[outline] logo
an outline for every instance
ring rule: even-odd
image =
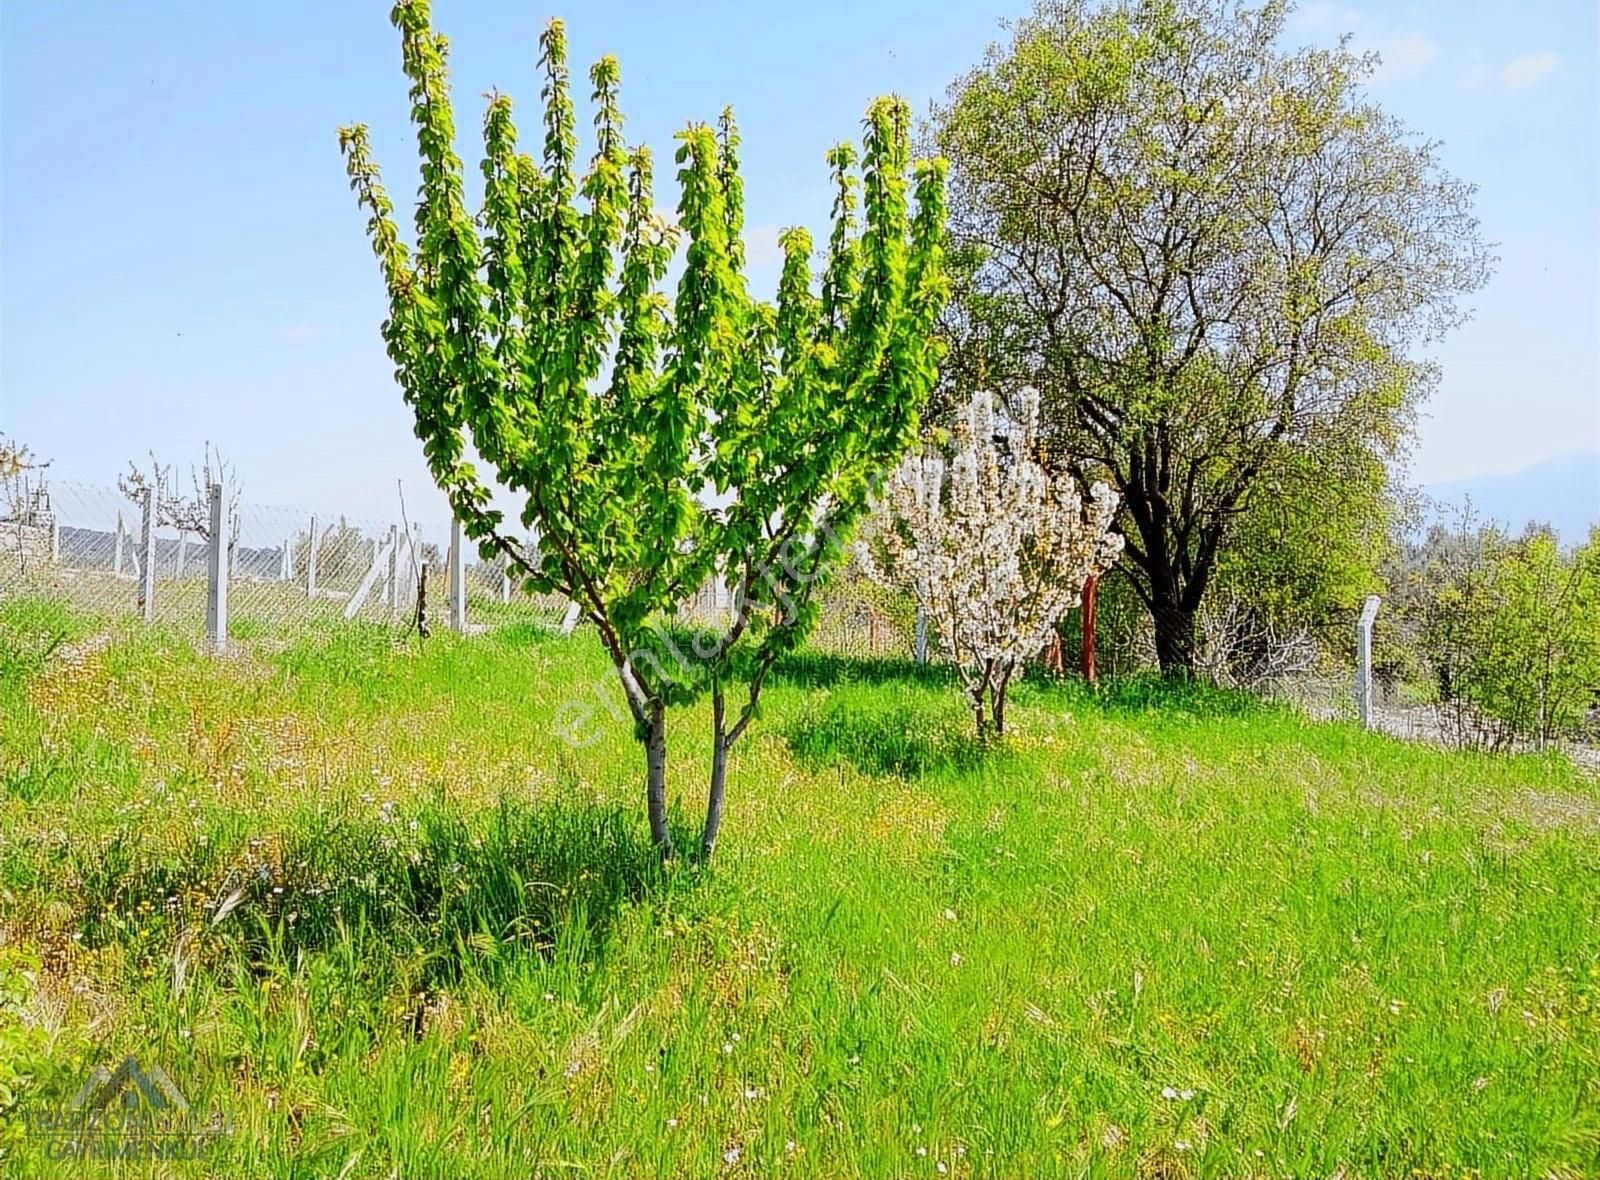
[[[61,1109],[30,1109],[23,1112],[24,1128],[30,1136],[46,1140],[48,1156],[57,1159],[80,1157],[141,1160],[177,1160],[201,1158],[232,1130],[230,1123],[219,1111],[198,1115],[161,1065],[142,1066],[135,1057],[128,1057],[113,1070],[97,1066],[70,1102]]]

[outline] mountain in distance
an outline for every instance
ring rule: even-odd
[[[1485,521],[1493,520],[1515,535],[1531,522],[1551,524],[1563,545],[1582,544],[1593,525],[1600,524],[1600,451],[1589,450],[1556,457],[1513,472],[1482,474],[1423,486],[1423,493],[1436,503],[1430,517],[1447,519],[1470,500],[1475,518]]]

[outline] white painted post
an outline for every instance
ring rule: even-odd
[[[307,560],[308,565],[307,570],[306,591],[308,599],[314,598],[316,594],[317,563],[320,540],[317,517],[313,515],[310,520]]]
[[[119,509],[117,514],[114,544],[113,572],[115,576],[120,577],[123,560],[123,550],[125,526],[122,513]]]
[[[465,549],[462,525],[459,519],[452,517],[449,546],[448,571],[450,603],[450,626],[458,633],[465,633],[467,625],[467,613],[465,571]]]
[[[925,611],[919,606],[916,616],[915,627],[915,662],[920,665],[927,664],[927,627],[928,621]]]
[[[1371,647],[1372,629],[1380,603],[1379,596],[1366,597],[1357,625],[1357,662],[1355,691],[1358,714],[1361,726],[1365,729],[1372,729],[1372,696]]]
[[[391,560],[391,552],[385,548],[375,554],[371,565],[356,589],[347,600],[343,615],[347,619],[354,618],[386,571]]]
[[[218,482],[209,487],[210,526],[210,543],[207,560],[207,589],[206,628],[207,638],[215,651],[224,652],[227,646],[228,628],[229,537],[231,533],[230,506],[226,501],[225,484]]]
[[[294,542],[294,536],[291,532],[285,539],[282,546],[280,580],[287,582],[293,580]]]
[[[177,577],[181,578],[185,574],[186,564],[187,532],[180,529],[178,534],[175,573]]]
[[[511,580],[509,570],[509,565],[502,567],[502,575],[500,591],[500,597],[502,604],[508,604],[510,600],[511,586]]]
[[[581,611],[579,604],[575,601],[570,603],[559,629],[559,633],[564,636],[570,636],[574,631],[580,619]]]
[[[152,622],[154,614],[154,592],[156,568],[156,510],[152,489],[146,488],[143,495],[141,579],[139,584],[138,603],[145,623]]]
[[[390,555],[386,599],[391,620],[395,617],[397,605],[398,586],[401,569],[401,563],[399,537],[399,527],[391,524],[389,541]]]
[[[411,527],[411,533],[409,539],[409,570],[405,586],[405,600],[409,606],[414,607],[418,589],[424,566],[421,531],[421,523],[414,523]]]

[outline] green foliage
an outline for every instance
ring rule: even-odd
[[[1196,620],[1209,592],[1222,581],[1244,582],[1266,612],[1320,612],[1372,576],[1361,542],[1382,522],[1374,497],[1435,373],[1412,357],[1418,345],[1462,318],[1456,300],[1482,283],[1490,261],[1472,213],[1471,189],[1442,171],[1435,152],[1371,103],[1362,84],[1372,64],[1347,47],[1285,51],[1287,5],[1248,6],[1233,0],[1068,0],[1043,4],[957,84],[936,116],[933,140],[951,161],[952,309],[944,325],[952,343],[947,388],[1039,389],[1053,428],[1052,451],[1063,468],[1109,480],[1122,496],[1126,570],[1151,619],[1162,669],[1187,675],[1197,664]],[[1294,554],[1315,559],[1298,571],[1276,566],[1263,547],[1275,533],[1289,536]]]
[[[1526,740],[1540,744],[1588,730],[1600,691],[1600,538],[1593,534],[1586,544],[1564,553],[1550,531],[1533,527],[1514,540],[1492,524],[1477,523],[1469,507],[1453,525],[1434,524],[1423,537],[1403,543],[1385,569],[1388,597],[1376,638],[1375,664],[1420,700],[1433,703],[1450,734],[1460,742],[1504,748]]]
[[[713,127],[694,123],[678,134],[679,217],[672,225],[653,208],[651,153],[623,142],[617,61],[605,57],[591,69],[596,147],[588,173],[579,177],[563,24],[552,20],[541,39],[544,112],[540,158],[519,151],[510,98],[491,94],[484,122],[483,211],[468,214],[446,77],[444,39],[430,28],[427,0],[402,0],[394,6],[422,162],[414,255],[403,243],[360,124],[340,130],[340,145],[390,293],[384,335],[433,475],[484,556],[522,571],[530,590],[563,592],[579,604],[607,647],[647,750],[664,744],[664,709],[709,687],[720,703],[725,681],[746,681],[750,695],[736,722],[717,709],[719,749],[734,742],[754,714],[766,668],[796,646],[816,617],[814,595],[866,501],[868,481],[913,441],[939,353],[928,337],[942,305],[943,163],[910,161],[906,103],[885,97],[868,108],[858,178],[854,148],[842,144],[829,154],[837,194],[827,262],[814,291],[811,237],[801,228],[783,232],[784,269],[775,306],[747,293],[738,135],[730,110]],[[727,633],[687,661],[662,635],[662,619],[716,573],[732,584],[741,610]],[[520,524],[538,534],[533,551],[515,541],[468,454],[468,442],[501,486],[525,498]],[[680,238],[687,244],[674,301],[658,291]],[[660,782],[649,794],[658,839],[667,842]]]
[[[1420,603],[1413,587],[1410,605],[1419,617],[1418,639],[1437,679],[1441,707],[1453,718],[1463,738],[1484,740],[1500,748],[1522,739],[1542,743],[1579,732],[1600,700],[1600,533],[1570,554],[1564,554],[1551,534],[1534,530],[1515,543],[1488,529],[1461,537],[1457,545],[1419,573],[1425,579]]]

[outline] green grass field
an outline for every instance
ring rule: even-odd
[[[0,1176],[179,1175],[376,1178],[746,1176],[843,1177],[1574,1177],[1600,1174],[1600,785],[1556,758],[1495,759],[1421,749],[1214,692],[1113,685],[1099,699],[1071,686],[1021,685],[1005,749],[975,747],[955,690],[937,675],[902,664],[809,657],[787,666],[731,767],[729,809],[715,868],[660,868],[647,844],[639,749],[620,723],[576,751],[553,733],[562,704],[611,682],[597,645],[521,627],[397,648],[381,628],[342,627],[215,660],[182,638],[123,625],[111,633],[54,606],[0,603]],[[197,1110],[221,1109],[232,1126],[199,1163],[53,1162],[25,1113],[70,1099],[93,1067],[131,1056],[161,1065]],[[673,718],[671,782],[687,840],[699,809],[709,751],[704,710]]]

